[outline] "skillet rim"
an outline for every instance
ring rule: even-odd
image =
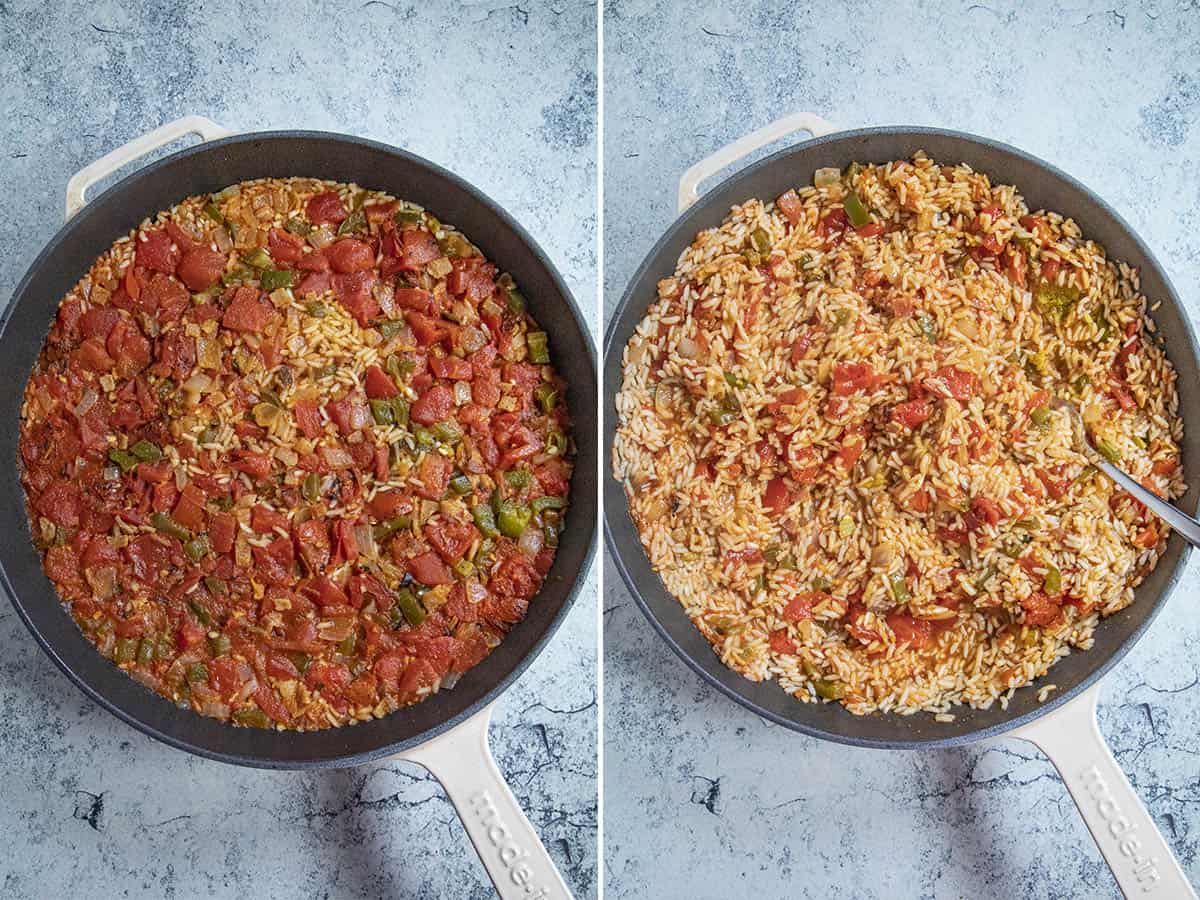
[[[1200,349],[1193,324],[1163,266],[1143,239],[1110,204],[1077,179],[1041,158],[1003,142],[962,131],[925,126],[886,125],[842,130],[794,143],[729,174],[703,192],[698,201],[680,213],[644,256],[606,323],[601,368],[604,392],[602,400],[602,450],[609,465],[604,474],[604,538],[609,557],[638,608],[657,634],[689,668],[720,693],[765,720],[813,738],[861,748],[890,750],[952,748],[1007,734],[1050,713],[1077,697],[1105,676],[1133,648],[1161,612],[1187,568],[1192,548],[1175,532],[1169,538],[1180,552],[1160,591],[1124,640],[1084,677],[1023,714],[1001,715],[998,722],[948,736],[880,738],[833,732],[764,707],[742,691],[765,684],[788,697],[776,681],[753,682],[723,665],[705,640],[701,659],[684,648],[656,613],[635,580],[625,554],[649,564],[630,516],[623,488],[611,474],[611,459],[616,417],[615,398],[620,382],[620,360],[626,343],[645,311],[627,328],[617,328],[642,296],[652,298],[645,281],[664,266],[663,253],[684,231],[698,232],[695,220],[707,213],[717,194],[736,183],[751,182],[756,175],[774,166],[785,166],[792,157],[829,144],[881,137],[916,138],[937,137],[1006,154],[1033,166],[1094,204],[1124,233],[1164,283],[1166,297],[1161,298],[1179,317],[1193,363],[1200,369]],[[900,720],[931,715],[923,712],[910,717],[889,713],[860,717],[840,709],[851,725],[862,718]],[[650,589],[664,594],[671,603],[679,604],[655,573]],[[791,708],[802,715],[811,705],[794,699]],[[1037,679],[1017,691],[1039,688]]]
[[[547,576],[569,582],[560,606],[522,657],[466,707],[407,737],[357,750],[370,724],[382,728],[394,716],[436,700],[432,698],[370,722],[305,732],[237,728],[187,710],[177,710],[239,733],[239,739],[258,745],[278,745],[281,739],[295,743],[316,742],[318,736],[341,736],[349,750],[306,756],[273,757],[267,753],[217,750],[156,727],[117,703],[74,668],[32,620],[2,561],[0,565],[0,585],[19,617],[44,652],[78,689],[96,704],[139,731],[170,746],[211,760],[254,768],[282,770],[312,770],[350,767],[390,757],[428,742],[489,707],[512,686],[548,645],[574,606],[585,579],[593,567],[597,548],[598,494],[595,471],[577,464],[572,476],[571,508],[580,510],[573,523],[582,552],[577,571]],[[378,141],[335,132],[295,129],[239,133],[189,146],[140,166],[92,198],[73,216],[63,223],[37,254],[14,289],[0,319],[0,355],[15,338],[9,333],[9,322],[50,259],[105,203],[134,188],[138,183],[165,168],[202,155],[218,154],[231,146],[278,141],[305,141],[349,145],[394,157],[461,192],[511,231],[534,263],[542,269],[558,296],[548,300],[546,308],[562,303],[586,350],[587,382],[577,393],[591,403],[592,429],[579,429],[580,414],[573,408],[575,446],[599,457],[597,392],[599,372],[596,341],[567,282],[541,246],[519,222],[487,194],[450,170],[407,150]],[[170,701],[120,672],[121,677],[143,694],[131,699],[129,705],[149,709]],[[29,534],[24,505],[9,512],[19,541]],[[48,309],[47,329],[58,305]],[[110,665],[87,640],[99,660]],[[49,593],[64,611],[56,591]],[[66,622],[78,629],[69,614]],[[576,463],[587,454],[577,452]]]

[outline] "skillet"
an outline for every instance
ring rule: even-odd
[[[570,896],[551,859],[500,776],[486,744],[491,706],[545,647],[570,608],[593,553],[596,516],[596,378],[593,346],[578,307],[554,266],[529,235],[504,210],[459,177],[403,150],[355,137],[317,132],[287,131],[233,135],[205,118],[192,116],[172,122],[117,149],[78,173],[67,186],[67,221],[34,262],[16,289],[0,328],[0,353],[13,380],[0,400],[0,461],[0,502],[6,526],[0,534],[0,581],[19,615],[43,649],[80,689],[98,704],[141,731],[176,748],[228,763],[275,769],[317,769],[357,765],[399,755],[428,767],[446,788],[501,897],[531,896],[529,886],[544,887],[547,897]],[[23,386],[37,357],[60,299],[111,244],[146,217],[183,199],[256,177],[301,175],[357,183],[415,201],[456,226],[522,285],[532,312],[548,333],[555,365],[565,380],[578,451],[566,521],[554,565],[527,616],[484,661],[467,672],[453,688],[383,718],[347,727],[300,733],[240,728],[184,710],[139,685],[96,652],[59,601],[32,544],[18,472],[18,425]],[[86,188],[122,166],[193,131],[208,140],[139,169],[87,203]]]
[[[1170,897],[1195,897],[1170,849],[1100,736],[1095,715],[1100,678],[1126,654],[1161,610],[1183,570],[1191,548],[1175,533],[1153,573],[1136,589],[1136,602],[1099,624],[1092,649],[1070,655],[1054,665],[1055,695],[1039,704],[1036,684],[1017,691],[1005,708],[957,709],[954,723],[937,723],[930,715],[853,715],[838,704],[806,704],[794,699],[773,682],[754,683],[725,667],[649,565],[629,512],[622,485],[610,476],[604,484],[605,538],[616,565],[637,604],[669,646],[708,683],[727,696],[770,721],[814,737],[862,747],[900,749],[948,747],[1002,735],[1036,742],[1058,768],[1123,892]],[[1112,208],[1084,186],[1051,165],[1008,145],[959,132],[919,127],[879,127],[840,132],[818,116],[800,112],[765,126],[707,157],[686,172],[679,183],[678,218],[647,255],[626,289],[606,332],[604,364],[604,445],[610,456],[615,434],[615,396],[621,385],[623,349],[656,295],[656,282],[673,274],[677,258],[699,231],[719,225],[733,205],[755,196],[767,201],[810,179],[817,168],[905,159],[920,149],[944,164],[964,162],[1000,183],[1017,184],[1031,209],[1055,209],[1075,219],[1085,234],[1105,247],[1110,255],[1140,269],[1142,291],[1163,304],[1153,315],[1179,377],[1181,414],[1185,423],[1181,457],[1185,472],[1196,472],[1200,462],[1200,398],[1185,387],[1200,382],[1200,352],[1183,306],[1150,250]],[[750,153],[796,131],[808,131],[812,139],[769,156],[726,178],[699,199],[698,184]],[[1194,478],[1178,506],[1193,512],[1199,492]]]

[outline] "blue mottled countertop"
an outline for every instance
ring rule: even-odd
[[[1200,13],[1197,3],[791,3],[774,0],[708,4],[687,13],[671,2],[616,0],[607,4],[605,24],[605,306],[609,314],[641,259],[673,220],[678,175],[718,147],[788,112],[811,110],[842,126],[917,124],[965,130],[1015,144],[1076,176],[1111,203],[1153,248],[1197,322],[1200,318]],[[608,897],[1060,898],[1118,896],[1114,883],[1054,769],[1030,744],[996,739],[961,749],[921,752],[868,751],[824,743],[775,727],[714,692],[673,655],[637,610],[611,564],[605,564],[605,884]],[[1200,881],[1200,617],[1196,608],[1200,575],[1194,562],[1161,617],[1103,684],[1100,728],[1193,880]]]
[[[184,114],[203,114],[234,130],[305,128],[345,132],[401,146],[459,173],[511,212],[550,253],[584,309],[595,309],[595,6],[572,0],[521,7],[501,3],[295,2],[282,14],[278,4],[209,2],[204,4],[56,3],[0,2],[0,156],[0,302],[6,303],[28,265],[61,224],[65,182],[75,171],[121,143]],[[494,894],[439,784],[416,765],[396,763],[325,772],[262,772],[202,760],[152,741],[85,700],[39,649],[6,602],[0,604],[0,830],[7,836],[0,857],[0,896],[21,898],[87,895],[98,897],[488,897]],[[597,572],[593,569],[571,615],[543,654],[498,704],[491,736],[500,767],[578,897],[596,896],[595,691]]]

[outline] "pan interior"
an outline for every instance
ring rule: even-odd
[[[9,461],[0,480],[0,502],[10,518],[0,538],[0,575],[18,613],[50,656],[93,699],[139,729],[175,746],[227,762],[281,768],[351,765],[397,752],[433,737],[492,701],[525,669],[551,636],[569,608],[593,552],[596,515],[596,377],[593,345],[569,291],[553,266],[525,231],[493,202],[456,176],[419,158],[382,144],[343,136],[309,132],[279,132],[234,137],[184,150],[138,171],[93,200],[53,238],[21,281],[9,306],[0,343],[14,386],[0,397],[0,419],[12,426],[0,430],[0,458]],[[295,175],[354,182],[416,202],[462,230],[486,255],[521,284],[533,314],[548,333],[555,364],[568,386],[566,399],[573,418],[577,455],[567,518],[554,565],[527,616],[484,661],[467,672],[453,689],[379,719],[353,726],[301,733],[237,728],[180,708],[142,687],[102,657],[62,607],[32,545],[18,473],[18,423],[23,386],[35,362],[60,299],[112,243],[144,219],[192,194],[213,192],[235,183],[261,177]]]
[[[993,183],[1015,184],[1031,209],[1052,209],[1076,219],[1085,235],[1105,247],[1108,255],[1140,269],[1143,294],[1163,304],[1153,315],[1182,385],[1195,384],[1200,376],[1198,348],[1183,306],[1154,257],[1119,215],[1089,190],[1052,166],[1011,147],[974,136],[936,129],[887,127],[845,132],[807,142],[767,157],[721,183],[676,221],[649,254],[629,284],[606,335],[604,367],[604,446],[611,450],[615,435],[615,395],[621,383],[621,358],[626,343],[654,299],[656,282],[673,274],[677,258],[699,231],[719,225],[732,206],[754,196],[768,201],[797,185],[810,183],[814,169],[905,159],[922,150],[942,164],[964,163],[990,176]],[[619,571],[642,611],[665,640],[701,676],[731,698],[772,721],[801,732],[849,744],[874,747],[949,746],[998,734],[1039,716],[1072,698],[1113,666],[1147,628],[1182,573],[1189,547],[1174,534],[1156,568],[1135,591],[1135,603],[1098,624],[1092,649],[1073,653],[1056,663],[1047,678],[1017,691],[1004,709],[998,703],[985,710],[957,707],[953,723],[936,722],[929,714],[854,716],[838,704],[808,704],[794,699],[773,682],[754,683],[725,667],[649,565],[620,485],[606,472],[604,490],[606,539]],[[1200,395],[1180,391],[1180,412],[1185,424],[1181,458],[1189,482],[1188,493],[1176,503],[1188,512],[1196,510],[1200,439]],[[1037,684],[1053,682],[1059,688],[1044,704],[1036,701]]]

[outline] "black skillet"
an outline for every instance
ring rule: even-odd
[[[48,243],[17,287],[0,332],[0,352],[12,379],[0,402],[0,458],[8,461],[0,478],[0,503],[9,523],[0,535],[0,576],[17,611],[43,649],[80,689],[103,707],[150,736],[197,755],[246,766],[295,769],[351,766],[400,754],[428,766],[443,781],[501,896],[522,896],[526,883],[546,884],[550,896],[567,895],[557,871],[496,771],[486,746],[488,709],[544,648],[570,609],[593,553],[596,517],[596,377],[593,346],[580,312],[556,268],[522,227],[484,194],[450,172],[397,148],[355,137],[304,131],[269,132],[223,137],[227,132],[205,119],[193,117],[169,124],[106,156],[71,180],[67,214],[82,203],[87,184],[153,148],[192,132],[217,139],[183,150],[136,171],[84,206]],[[134,682],[97,652],[59,602],[31,542],[17,466],[18,420],[23,386],[36,359],[60,299],[114,241],[147,217],[185,198],[258,177],[297,175],[355,183],[414,201],[459,228],[522,287],[533,314],[549,334],[554,364],[568,383],[567,398],[578,448],[567,516],[554,565],[527,616],[484,661],[466,673],[453,688],[386,717],[349,727],[294,734],[235,727],[179,708]],[[515,863],[505,841],[524,852]]]
[[[1062,658],[1043,682],[1059,686],[1044,704],[1037,701],[1038,684],[1018,690],[1007,704],[985,710],[957,709],[953,723],[936,722],[930,715],[851,715],[838,704],[810,704],[797,701],[772,682],[753,683],[724,666],[649,565],[630,516],[622,485],[610,476],[604,486],[606,540],[614,561],[637,604],[663,639],[693,670],[722,693],[770,721],[814,737],[857,746],[889,749],[949,747],[1000,735],[1025,737],[1041,746],[1058,767],[1123,890],[1165,885],[1163,896],[1194,896],[1165,842],[1098,734],[1094,713],[1098,681],[1132,647],[1161,609],[1182,574],[1190,548],[1174,534],[1156,569],[1136,591],[1136,602],[1099,624],[1092,649]],[[1179,377],[1181,415],[1185,421],[1182,460],[1185,472],[1200,471],[1200,396],[1188,389],[1200,381],[1200,352],[1183,306],[1151,252],[1114,210],[1084,186],[1052,166],[1010,146],[963,133],[916,127],[881,127],[834,133],[831,125],[810,114],[799,114],[769,125],[709,157],[687,173],[680,184],[680,216],[649,253],[627,287],[606,334],[604,369],[604,446],[610,454],[615,434],[615,394],[620,388],[622,351],[656,294],[656,282],[673,274],[677,259],[699,231],[719,225],[733,205],[752,197],[772,200],[790,187],[810,183],[815,169],[909,158],[920,149],[946,165],[964,162],[999,183],[1016,184],[1031,208],[1055,209],[1077,220],[1084,234],[1105,246],[1110,255],[1140,269],[1142,292],[1163,304],[1153,315]],[[808,130],[814,138],[762,159],[722,181],[695,203],[697,183],[757,148],[797,130]],[[1113,815],[1136,822],[1143,846],[1139,860],[1157,854],[1158,866],[1140,869],[1111,826]],[[1198,494],[1195,480],[1178,506],[1194,511]]]

